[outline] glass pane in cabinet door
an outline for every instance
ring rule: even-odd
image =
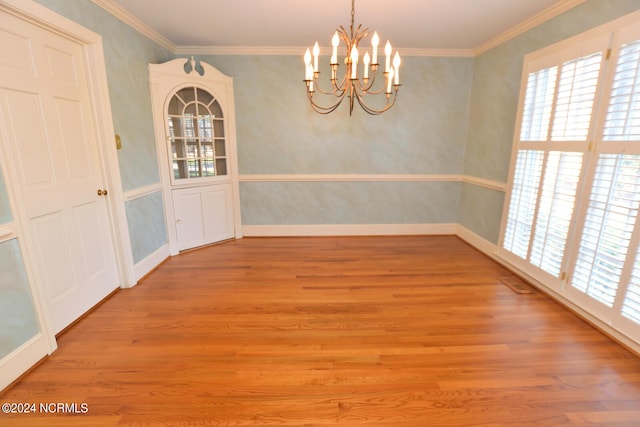
[[[187,178],[187,168],[186,161],[184,160],[173,160],[173,171],[174,179],[182,179]]]
[[[192,137],[192,138],[197,136],[196,121],[196,119],[192,117],[186,117],[182,119],[181,119],[184,136],[188,137]]]
[[[185,158],[186,156],[186,151],[184,145],[184,140],[180,139],[178,139],[171,142],[172,150],[172,156],[178,158]]]
[[[202,141],[201,144],[201,153],[200,157],[207,158],[212,158],[214,157],[213,144],[211,141]]]
[[[176,95],[173,96],[171,100],[168,107],[168,115],[172,115],[177,116],[182,115],[182,111],[185,105],[180,98]]]
[[[187,140],[187,154],[185,157],[191,158],[195,158],[199,157],[198,149],[198,145],[197,141],[193,140],[189,140],[188,142]]]
[[[227,175],[226,160],[227,159],[216,159],[215,162],[217,174],[219,176],[223,175]]]
[[[189,159],[188,161],[187,159],[188,169],[188,177],[191,178],[196,178],[200,176],[200,161],[197,159]]]
[[[217,119],[213,119],[214,135],[216,137],[224,137],[224,122],[222,119],[216,118]]]
[[[223,113],[221,108],[217,100],[209,107],[209,108],[211,112],[216,118],[221,119],[223,118]]]
[[[197,101],[207,106],[212,102],[214,98],[211,94],[206,91],[202,89],[197,89]]]
[[[212,127],[211,116],[205,115],[207,116],[200,116],[198,119],[198,133],[200,137],[208,138],[212,138],[214,136]]]
[[[216,140],[215,143],[215,153],[217,157],[222,157],[226,156],[226,150],[225,141],[223,140]]]
[[[183,101],[186,105],[195,101],[195,88],[193,87],[187,87],[180,90],[176,93],[176,96],[180,97]]]
[[[203,159],[202,162],[202,175],[205,176],[215,176],[215,172],[213,159]]]

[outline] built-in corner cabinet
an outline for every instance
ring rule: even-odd
[[[224,75],[210,65],[191,59],[176,59],[163,64],[150,64],[149,68],[157,149],[161,175],[171,254],[176,254],[180,251],[228,239],[241,237],[240,211],[235,132],[235,123],[232,78]]]

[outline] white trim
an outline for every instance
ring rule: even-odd
[[[8,386],[36,364],[44,357],[51,352],[48,346],[46,337],[40,332],[9,354],[0,360],[0,392]]]
[[[240,182],[389,182],[393,181],[400,182],[458,182],[462,180],[461,175],[411,174],[254,174],[249,175],[239,175]]]
[[[500,182],[466,175],[450,174],[246,174],[239,176],[239,182],[461,182],[494,190],[505,192],[508,184]]]
[[[320,224],[298,225],[243,225],[243,235],[249,237],[283,236],[355,236],[378,235],[447,235],[456,234],[457,224],[447,223],[440,224]]]
[[[493,243],[480,236],[467,228],[461,224],[457,224],[456,235],[457,236],[475,248],[479,250],[488,256],[494,258],[497,251],[497,246]]]
[[[551,19],[556,17],[569,10],[585,2],[587,0],[564,0],[555,4],[550,7],[518,24],[504,32],[474,48],[474,56],[477,56],[518,36],[534,28]]]
[[[13,222],[9,223],[0,225],[0,243],[10,240],[16,237],[17,237],[15,226],[16,225]]]
[[[154,184],[130,190],[124,193],[124,197],[126,201],[130,201],[149,195],[162,191],[162,185],[163,184],[159,183]]]
[[[506,192],[507,184],[502,182],[495,181],[482,178],[464,175],[462,177],[462,182],[473,185],[493,190],[502,192]]]
[[[96,4],[120,20],[148,38],[173,53],[175,53],[177,48],[175,44],[170,41],[162,35],[130,13],[112,0],[91,0]]]
[[[135,282],[130,287],[136,285],[139,280],[146,275],[152,271],[165,260],[171,256],[169,246],[168,242],[146,257],[142,260],[135,264],[134,268],[134,272]]]
[[[302,56],[307,46],[177,46],[174,52],[177,55],[254,55],[291,56]],[[410,48],[397,48],[403,57],[474,57],[474,49],[432,49]],[[325,46],[321,46],[320,49],[321,54],[331,52],[331,47]]]

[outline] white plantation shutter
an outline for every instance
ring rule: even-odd
[[[527,86],[526,95],[524,103],[520,139],[522,141],[543,141],[547,140],[551,115],[554,94],[555,90],[558,67],[552,67],[534,72],[529,75]]]
[[[602,154],[598,161],[577,259],[571,285],[607,306],[612,307],[615,299],[640,204],[640,155]]]
[[[523,105],[517,156],[513,174],[506,224],[504,230],[502,248],[559,279],[564,265],[566,246],[574,211],[575,200],[583,164],[583,151],[569,151],[565,142],[586,142],[591,124],[591,118],[602,61],[602,52],[598,52],[565,61],[559,66],[548,67],[528,74]],[[537,149],[525,149],[530,146]]]
[[[576,193],[582,167],[583,153],[554,151],[549,153],[546,166],[536,225],[533,238],[533,243],[530,262],[536,266],[556,277],[560,276],[569,229],[573,215]]]
[[[516,155],[511,166],[509,193],[506,201],[499,255],[509,264],[555,292],[567,301],[640,345],[640,11],[597,31],[526,55],[524,66],[526,79],[520,101],[514,147]]]
[[[610,103],[607,115],[603,139],[607,141],[617,140],[628,141],[640,141],[640,40],[623,45],[620,50],[611,95]]]
[[[599,77],[603,54],[600,52],[563,63],[558,92],[551,139],[555,141],[585,141],[589,132],[595,95]]]
[[[507,250],[524,259],[528,257],[528,251],[535,213],[538,191],[544,156],[544,152],[539,150],[520,150],[517,155],[513,180],[512,196],[510,200],[510,205],[503,246]]]

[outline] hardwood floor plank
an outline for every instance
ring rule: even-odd
[[[59,349],[13,387],[0,394],[0,402],[86,403],[87,414],[0,414],[0,425],[5,426],[303,426],[529,426],[640,425],[640,359],[541,293],[517,294],[500,280],[510,273],[454,236],[387,236],[371,237],[249,238],[200,249],[169,259],[135,288],[118,292],[59,338]]]

